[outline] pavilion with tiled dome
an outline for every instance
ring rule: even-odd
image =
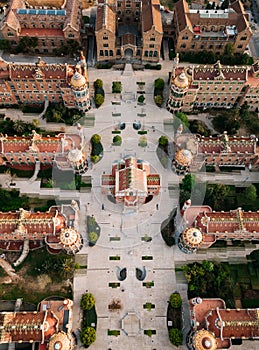
[[[139,204],[144,204],[148,196],[158,195],[160,188],[160,178],[159,174],[154,174],[150,172],[151,168],[149,163],[140,159],[137,159],[132,156],[127,156],[122,159],[113,163],[112,168],[112,174],[108,175],[106,174],[102,175],[101,182],[102,192],[108,195],[112,195],[117,203],[122,202],[127,207],[137,208]]]
[[[40,165],[39,169],[46,169],[52,167],[54,163],[61,170],[72,170],[76,173],[80,174],[85,173],[88,167],[87,156],[84,147],[84,139],[82,134],[76,134],[63,133],[59,134],[54,137],[49,136],[45,137],[33,131],[31,136],[20,136],[22,137],[4,135],[0,135],[0,165],[4,165],[8,167],[23,170],[34,170],[37,163]]]
[[[37,344],[39,350],[72,350],[74,346],[74,338],[72,334],[73,300],[59,297],[43,299],[38,306],[38,311],[32,311],[0,312],[0,344],[11,343],[26,344]]]
[[[258,309],[239,309],[241,308],[232,309],[226,308],[224,300],[218,298],[210,299],[202,299],[197,297],[189,300],[191,324],[191,330],[187,337],[187,345],[189,350],[205,350],[228,349],[231,347],[233,339],[259,339],[259,313]]]
[[[0,213],[0,249],[4,251],[23,251],[26,247],[27,251],[36,249],[46,245],[47,249],[52,253],[58,253],[62,251],[71,255],[75,254],[83,247],[83,241],[81,235],[78,230],[79,210],[76,202],[72,201],[71,205],[67,204],[64,204],[59,207],[57,206],[53,206],[46,212],[40,212],[34,213],[23,209],[13,212]]]
[[[214,211],[208,206],[194,206],[190,205],[182,211],[182,220],[178,244],[179,248],[185,253],[191,254],[195,252],[198,248],[207,249],[218,240],[232,241],[237,240],[246,241],[259,240],[259,211],[253,212],[249,211],[247,212],[239,208],[226,212],[222,211],[218,212]]]

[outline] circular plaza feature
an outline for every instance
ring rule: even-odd
[[[175,161],[176,159],[177,163],[183,166],[189,166],[191,164],[193,157],[192,152],[186,149],[181,149],[183,150],[178,151],[175,156]]]

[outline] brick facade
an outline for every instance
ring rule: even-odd
[[[225,10],[219,10],[193,9],[189,8],[188,3],[184,0],[179,0],[176,5],[172,22],[173,35],[172,36],[174,43],[175,52],[204,51],[213,51],[218,55],[223,54],[226,44],[230,43],[233,44],[235,52],[239,53],[243,53],[252,35],[252,32],[250,28],[248,17],[241,2],[236,1],[230,5],[229,9]]]
[[[179,66],[177,61],[171,75],[169,100],[167,102],[167,109],[172,112],[181,111],[190,111],[194,108],[230,108],[242,105],[246,100],[251,111],[258,111],[259,107],[259,75],[258,62],[251,66],[222,66],[219,61],[213,65],[200,65],[192,67],[187,67]]]
[[[54,49],[63,46],[67,40],[71,39],[80,42],[81,9],[78,0],[67,0],[60,6],[61,2],[57,3],[45,0],[40,3],[40,6],[33,0],[26,2],[22,0],[12,0],[9,9],[6,14],[2,25],[0,31],[4,39],[10,41],[12,48],[19,44],[19,40],[23,37],[36,37],[38,40],[38,46],[34,49],[36,53],[52,53]]]
[[[76,66],[64,64],[46,64],[43,60],[39,59],[37,63],[33,64],[24,64],[10,63],[0,60],[0,105],[9,107],[15,104],[43,105],[46,100],[55,103],[63,102],[66,107],[71,108],[76,108],[83,111],[90,110],[90,104],[88,84],[88,78],[85,59],[82,54],[80,62]]]
[[[159,1],[155,0],[134,1],[128,0],[108,0],[106,1],[100,1],[97,10],[96,29],[97,55],[97,61],[113,61],[123,59],[134,59],[157,63],[160,57],[160,51],[163,33],[161,18]]]

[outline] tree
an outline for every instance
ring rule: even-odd
[[[13,128],[15,132],[19,135],[22,135],[24,132],[26,128],[26,123],[21,120],[16,120],[15,122],[14,120]]]
[[[122,141],[122,140],[121,136],[117,135],[113,137],[113,144],[115,145],[119,145],[117,146],[121,145]]]
[[[212,272],[214,269],[214,263],[210,261],[206,260],[203,260],[202,263],[202,265],[205,271],[210,272]]]
[[[144,103],[145,99],[144,95],[140,95],[138,98],[138,102],[140,103]]]
[[[181,188],[184,192],[185,191],[191,192],[194,188],[197,182],[196,176],[193,174],[186,174],[184,178],[182,179]]]
[[[87,347],[91,345],[96,339],[96,332],[94,328],[92,327],[84,327],[80,333],[80,339],[83,345],[87,346]]]
[[[173,329],[169,329],[169,339],[172,344],[178,347],[178,346],[182,345],[183,340],[183,336],[182,331],[176,328],[171,328]]]
[[[121,93],[122,89],[122,86],[120,81],[116,81],[112,83],[112,92],[115,93]]]
[[[32,51],[30,50],[36,47],[37,47],[38,43],[38,39],[37,37],[33,37],[25,36],[21,38],[17,47],[17,51],[20,52],[26,53]]]
[[[256,200],[257,196],[257,192],[256,187],[253,184],[249,185],[249,186],[245,188],[244,194],[247,200],[252,201]]]
[[[32,124],[35,129],[39,128],[40,124],[40,121],[39,120],[35,118],[35,119],[32,120]]]
[[[0,42],[0,50],[9,50],[10,48],[10,43],[9,41],[5,39],[1,39]]]
[[[188,123],[190,123],[189,128],[192,133],[199,134],[202,136],[210,136],[211,133],[210,130],[203,121],[198,120],[194,119],[196,120],[192,120]]]
[[[94,100],[95,104],[97,108],[101,106],[104,102],[104,96],[101,94],[96,94]]]
[[[92,308],[95,304],[95,299],[92,293],[84,293],[81,298],[81,300],[80,305],[83,310],[88,310],[92,309]]]
[[[214,210],[222,210],[223,205],[224,207],[226,196],[227,198],[230,192],[230,188],[228,185],[218,184],[209,184],[207,187],[205,196],[205,200],[206,204],[210,205]]]
[[[91,160],[93,163],[97,163],[99,161],[100,157],[97,155],[93,155],[92,157],[91,155]]]
[[[179,120],[178,121],[179,125],[177,127],[182,123],[183,124],[187,127],[189,127],[189,123],[188,116],[182,112],[178,112],[175,114],[175,118]]]
[[[160,144],[158,145],[164,148],[165,147],[167,147],[169,142],[167,137],[163,135],[159,138],[158,143]]]
[[[228,56],[229,57],[233,56],[235,51],[234,46],[232,43],[228,43],[225,47],[224,52],[224,56]]]
[[[94,231],[92,231],[88,233],[88,238],[90,243],[95,244],[98,239],[98,234]]]
[[[221,9],[224,10],[224,9],[228,9],[229,5],[229,0],[224,0],[221,5]]]
[[[169,302],[172,308],[180,308],[182,304],[182,300],[180,294],[178,293],[174,293],[170,295],[170,297]]]
[[[160,95],[156,95],[154,99],[154,100],[157,106],[158,105],[160,108],[162,106],[163,102],[163,97]]]
[[[97,134],[93,134],[95,135],[92,135],[91,139],[91,143],[95,144],[100,143],[101,139],[101,136]]]
[[[154,87],[155,89],[159,90],[163,90],[164,86],[164,80],[160,78],[158,78],[155,80]]]
[[[103,88],[103,81],[100,79],[96,79],[94,83],[94,87],[95,89],[99,89]]]

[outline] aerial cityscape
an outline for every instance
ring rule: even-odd
[[[205,350],[227,349],[238,350],[259,350],[259,0],[0,0],[0,350],[76,350],[88,348],[95,350],[167,350],[174,349]]]

